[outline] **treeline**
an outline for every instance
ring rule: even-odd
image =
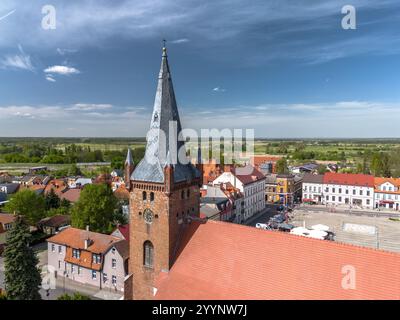
[[[6,144],[0,145],[0,158],[7,163],[32,163],[55,164],[69,164],[99,162],[111,162],[111,167],[121,169],[125,160],[127,149],[121,150],[112,150],[108,151],[94,150],[90,146],[82,146],[74,144],[65,146],[64,149],[57,148],[50,144],[42,143],[26,143],[15,145]],[[144,156],[144,147],[135,148],[134,157],[134,161],[138,161]]]

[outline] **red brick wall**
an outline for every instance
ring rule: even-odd
[[[164,185],[147,183],[137,184],[133,183],[133,189],[130,195],[130,249],[129,272],[133,274],[132,281],[132,294],[126,293],[126,298],[131,299],[152,299],[153,295],[152,290],[155,277],[162,271],[168,271],[172,266],[175,254],[177,240],[181,228],[177,221],[182,218],[182,213],[199,216],[199,188],[197,184],[187,185],[183,185],[176,189],[168,196],[164,191]],[[143,265],[143,245],[147,240],[152,242],[154,249],[154,269],[149,269]],[[144,220],[143,213],[146,208],[151,209],[154,215],[153,223],[148,224]],[[143,190],[147,192],[147,201],[143,201],[142,194]],[[155,196],[154,201],[150,203],[150,192],[154,192]],[[181,193],[183,189],[185,197],[181,200]],[[191,191],[189,197],[187,197],[187,190]]]

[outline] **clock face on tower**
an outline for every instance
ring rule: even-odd
[[[145,209],[144,214],[144,219],[146,223],[151,224],[153,221],[154,216],[153,212],[149,209]]]

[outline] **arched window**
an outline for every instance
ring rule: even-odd
[[[144,202],[147,198],[147,194],[146,191],[143,191],[142,196],[143,196],[143,200]]]
[[[185,195],[185,193],[183,189],[181,192],[181,199],[184,199]]]
[[[150,201],[153,202],[154,200],[154,192],[151,192],[150,195]]]
[[[154,256],[154,249],[153,244],[149,241],[145,241],[143,245],[143,262],[144,266],[151,268],[153,268]]]

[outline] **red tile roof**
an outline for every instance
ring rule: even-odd
[[[374,177],[371,175],[359,174],[337,173],[332,172],[328,172],[324,174],[323,184],[350,185],[368,187],[374,187]]]
[[[60,199],[65,199],[73,203],[78,201],[80,197],[81,191],[82,190],[77,188],[75,189],[69,189],[64,192],[60,194],[59,195]]]
[[[317,240],[275,231],[267,231],[245,226],[209,220],[207,223],[192,222],[186,231],[182,240],[182,245],[177,259],[167,276],[163,274],[156,279],[157,289],[156,299],[317,299],[400,299],[400,272],[400,254],[366,248],[323,240]],[[345,273],[348,266],[355,268],[355,289],[343,289],[342,282],[346,280]]]
[[[240,167],[232,169],[232,171],[241,182],[246,185],[260,180],[265,179],[265,175],[263,174],[255,168],[251,166],[248,166],[244,167]],[[246,171],[250,172],[247,174],[241,174],[241,172],[245,172]]]
[[[121,225],[117,227],[119,228],[117,228],[120,232],[126,241],[127,240],[129,243],[129,224],[125,224],[127,225]]]

